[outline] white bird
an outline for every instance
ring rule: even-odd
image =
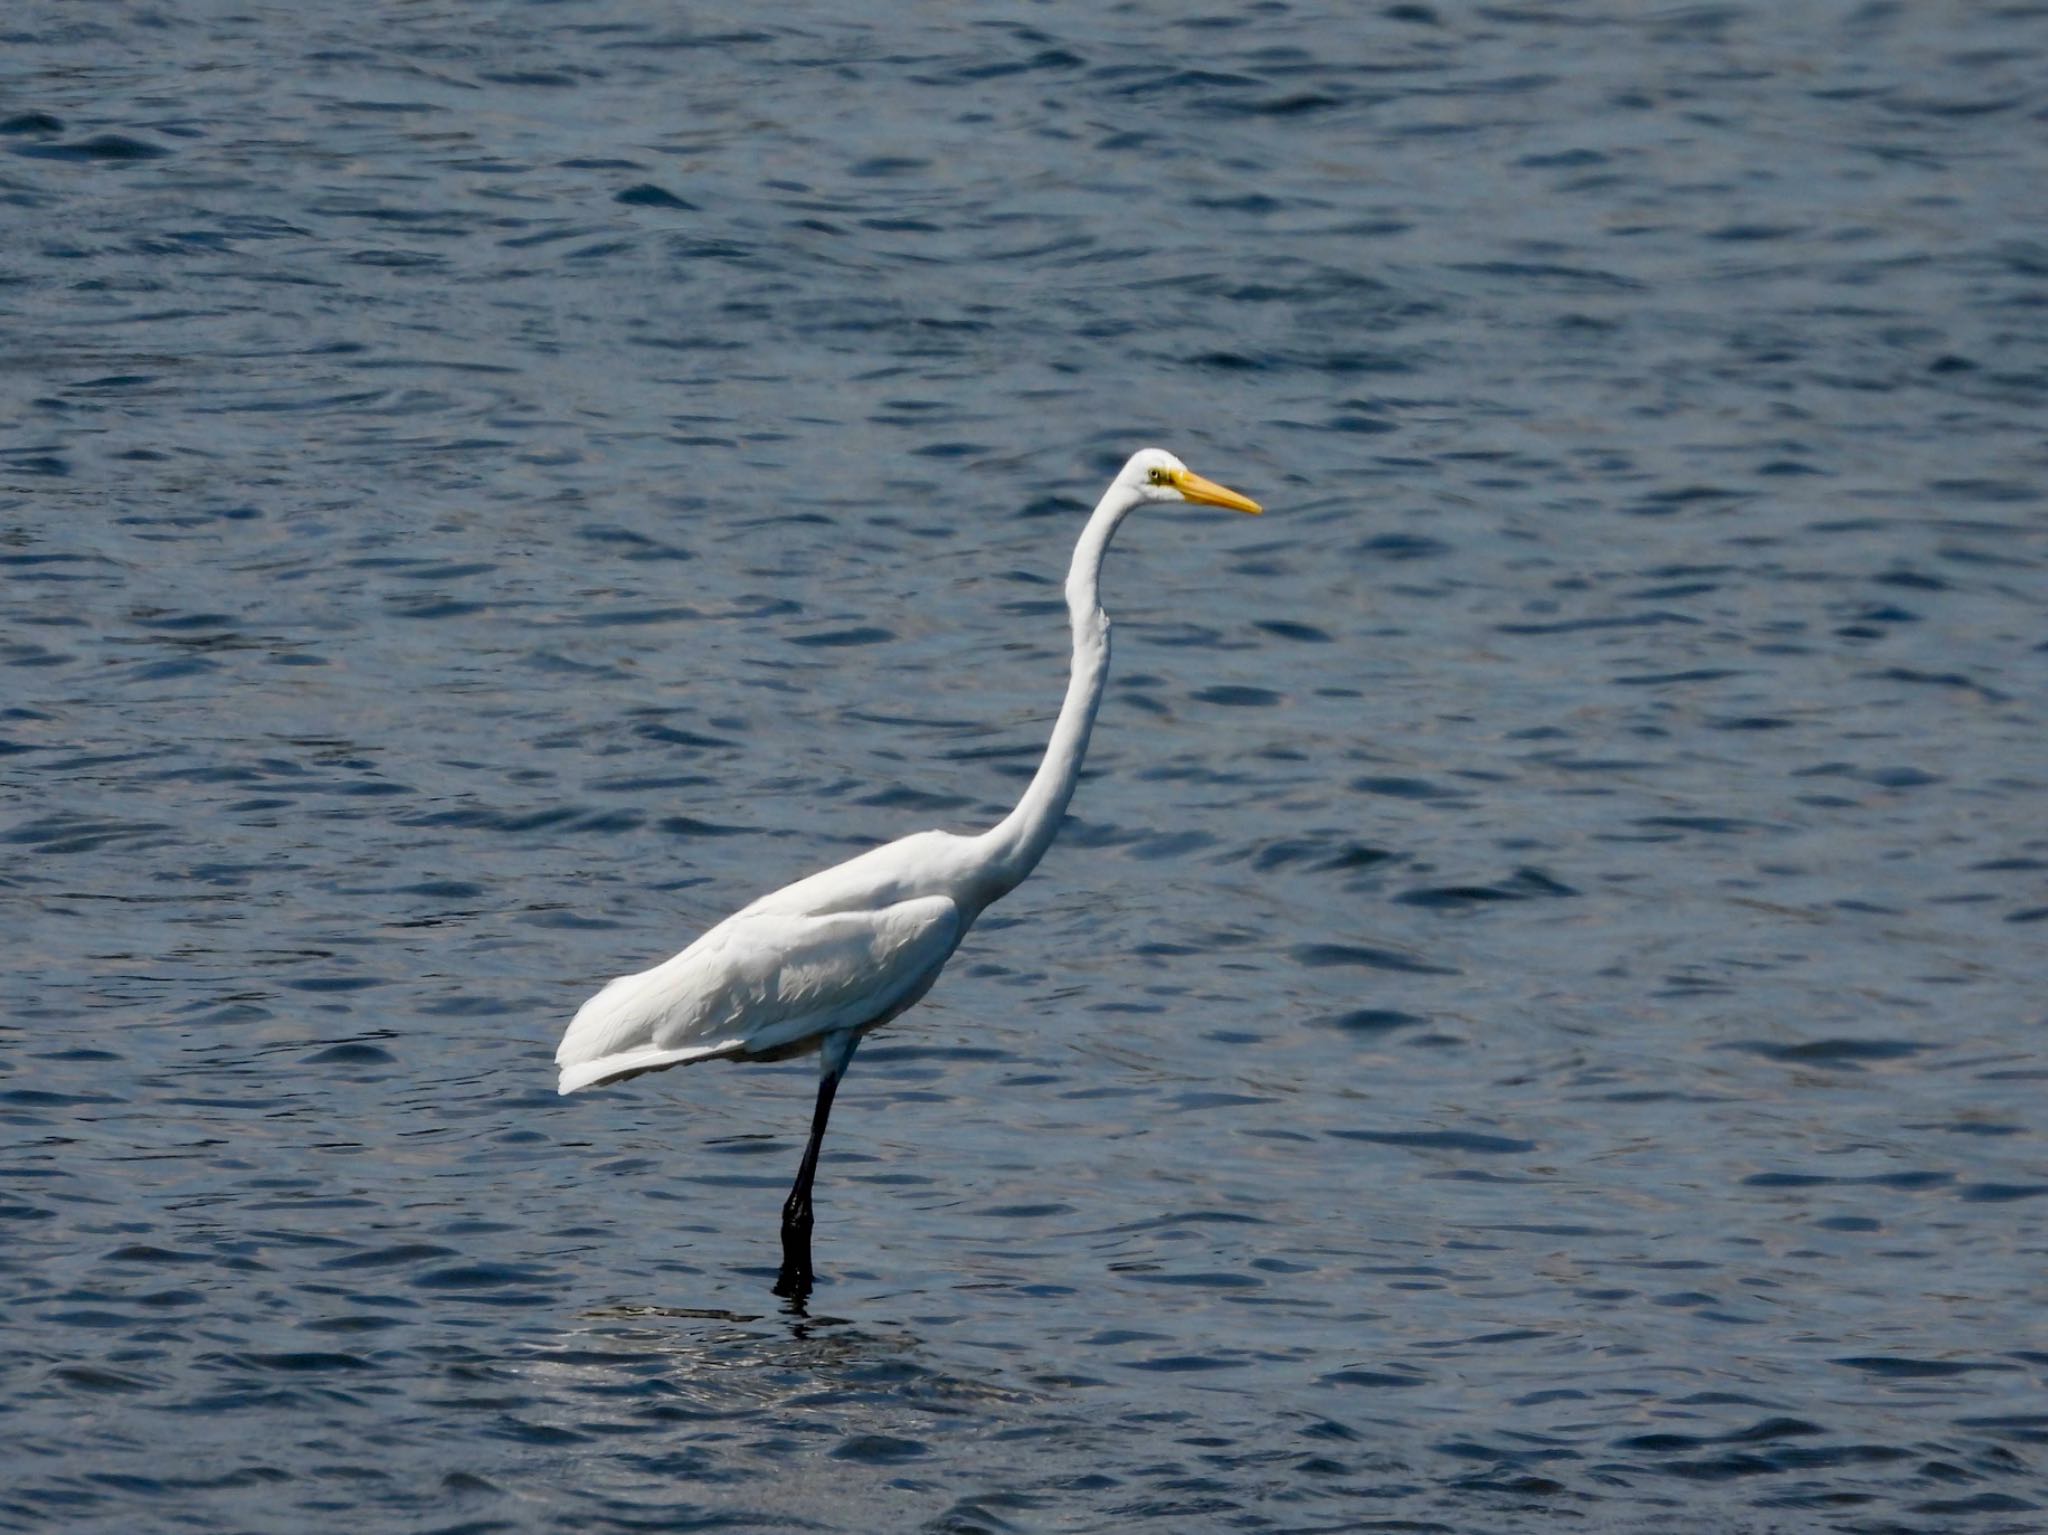
[[[561,1094],[710,1059],[772,1060],[817,1050],[821,1077],[809,1140],[783,1216],[784,1263],[775,1291],[800,1298],[810,1290],[811,1189],[835,1089],[862,1036],[922,999],[978,915],[1028,876],[1053,841],[1076,784],[1108,672],[1110,623],[1098,600],[1099,573],[1111,539],[1126,516],[1141,504],[1187,501],[1258,514],[1257,502],[1194,474],[1170,453],[1149,448],[1134,455],[1112,481],[1079,536],[1065,588],[1073,635],[1071,678],[1046,754],[1018,805],[998,826],[977,836],[931,831],[912,834],[765,895],[710,929],[676,956],[649,970],[613,980],[579,1009],[556,1053]]]

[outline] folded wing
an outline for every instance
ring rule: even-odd
[[[949,898],[929,895],[877,909],[807,915],[742,913],[724,921],[660,967],[614,980],[580,1008],[557,1051],[561,1093],[703,1059],[766,1056],[798,1050],[827,1034],[881,1022],[915,1002],[929,986],[960,938],[959,908]]]

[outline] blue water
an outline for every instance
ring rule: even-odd
[[[2033,5],[983,7],[530,5],[72,6],[28,2],[0,23],[0,1530],[149,1530],[2038,1531],[2047,1517],[2048,514],[2048,13]],[[795,1310],[774,1299],[775,1223],[809,1120],[811,1067],[704,1067],[559,1100],[549,1057],[577,1002],[762,891],[887,836],[990,824],[1029,777],[1064,685],[1060,580],[1080,517],[1128,451],[1152,442],[1269,505],[1260,522],[1197,508],[1134,517],[1107,572],[1117,668],[1070,824],[1039,874],[984,920],[929,1000],[864,1046],[840,1096],[818,1189],[818,1292]]]

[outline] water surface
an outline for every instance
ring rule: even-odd
[[[2044,1510],[2044,760],[2048,19],[2034,6],[1377,7],[778,7],[696,17],[595,0],[551,7],[16,8],[0,30],[0,919],[11,941],[0,991],[0,1528],[618,1530],[2037,1530]],[[558,1100],[549,1056],[577,1002],[762,891],[889,835],[989,824],[1029,777],[1064,682],[1061,576],[1078,520],[1127,452],[1153,441],[1269,504],[1261,522],[1196,509],[1134,518],[1107,572],[1117,665],[1070,824],[1040,873],[983,921],[927,1003],[861,1049],[827,1143],[809,1314],[776,1303],[774,1223],[809,1117],[810,1067],[704,1068]]]

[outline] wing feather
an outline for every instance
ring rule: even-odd
[[[720,1057],[754,1057],[791,1052],[835,1031],[867,1027],[900,1013],[926,991],[961,937],[960,911],[950,898],[929,895],[876,909],[811,915],[746,911],[725,920],[676,956],[649,971],[616,979],[582,1005],[556,1053],[562,1093],[652,1070]]]

